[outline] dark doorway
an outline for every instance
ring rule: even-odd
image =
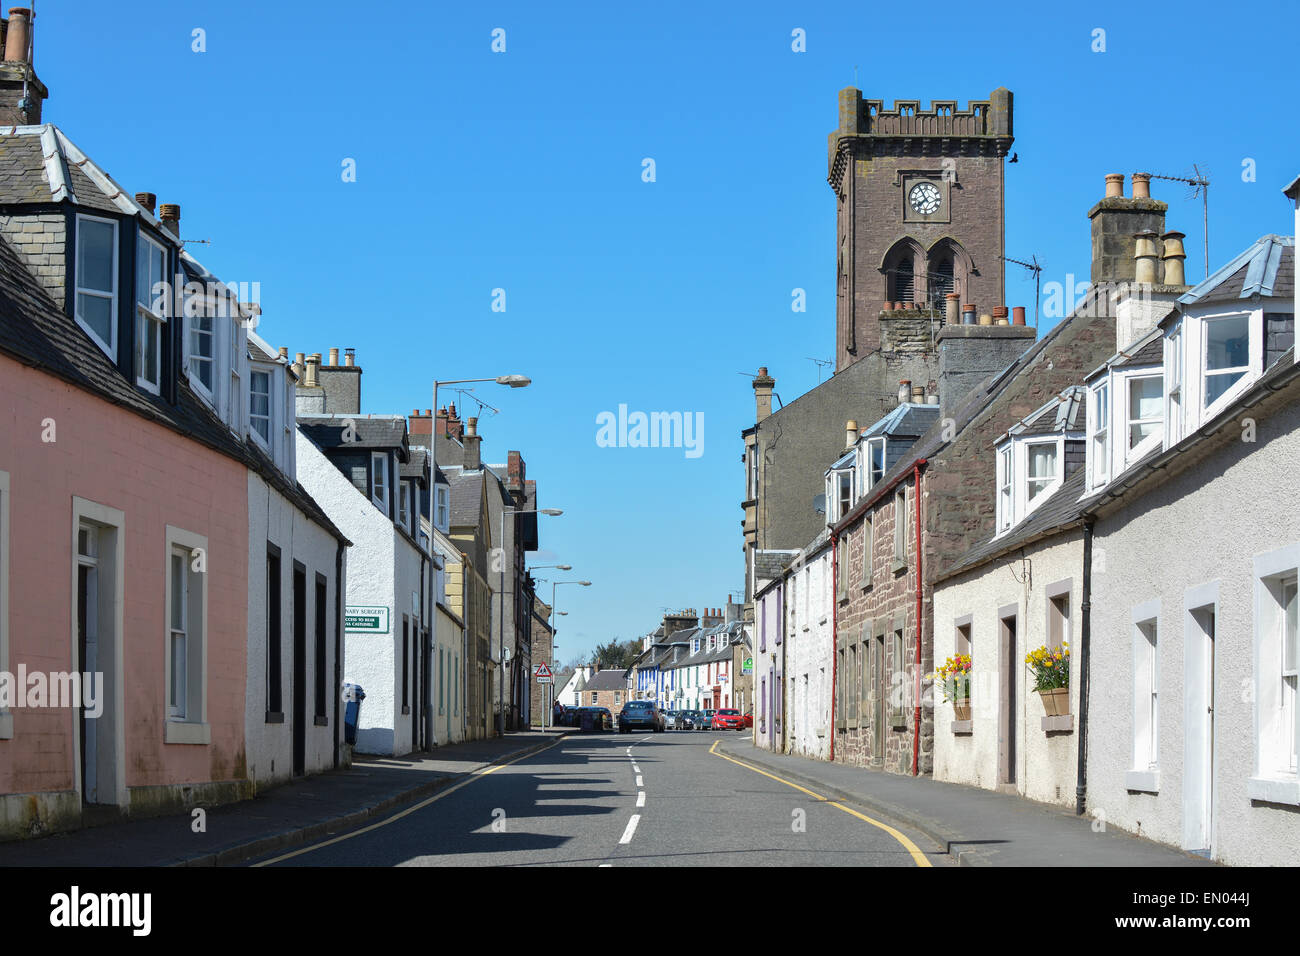
[[[305,763],[307,708],[307,682],[306,677],[307,655],[307,619],[306,598],[307,594],[306,569],[295,561],[293,571],[293,636],[292,671],[292,772],[295,777],[305,774]]]

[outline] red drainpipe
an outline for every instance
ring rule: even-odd
[[[830,584],[830,592],[833,596],[831,621],[832,625],[831,641],[832,645],[832,687],[830,720],[831,726],[830,761],[833,762],[835,758],[836,710],[837,664],[837,645],[836,641],[838,608],[838,594],[836,590],[838,582],[838,558],[837,535],[832,533],[831,537],[832,563],[832,580]]]
[[[913,471],[916,512],[916,624],[914,742],[912,769],[913,776],[918,776],[921,715],[921,679],[923,620],[922,615],[923,572],[922,563],[921,502],[920,469],[926,462],[923,458],[914,463]]]

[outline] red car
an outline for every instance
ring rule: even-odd
[[[727,729],[744,730],[746,725],[744,716],[736,709],[725,709],[714,712],[712,723],[714,729]]]
[[[746,728],[753,728],[753,715],[752,710],[747,712],[744,716],[744,723]]]

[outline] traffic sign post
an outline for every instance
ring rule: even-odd
[[[546,662],[542,661],[535,670],[535,677],[538,683],[542,685],[554,685],[553,675]],[[544,706],[542,727],[545,731],[549,726],[550,713],[554,705],[550,700],[553,687],[547,688],[543,699],[548,703]]]

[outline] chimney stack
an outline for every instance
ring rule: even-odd
[[[1133,194],[1132,198],[1123,196],[1123,174],[1106,175],[1106,193],[1087,214],[1091,222],[1091,282],[1093,286],[1107,284],[1116,285],[1137,280],[1137,234],[1151,232],[1159,236],[1165,232],[1165,216],[1168,205],[1150,197],[1150,174],[1133,174]],[[1158,262],[1155,281],[1160,282]]]
[[[338,363],[339,348],[327,349],[329,364],[323,362],[321,353],[315,353],[319,370],[318,384],[324,391],[323,407],[319,410],[329,414],[357,415],[361,413],[361,368],[355,364],[354,349],[346,349],[347,356],[342,367]]]
[[[136,202],[148,211],[151,215],[155,214],[157,198],[155,194],[148,192],[137,192],[134,196]]]
[[[48,90],[36,76],[32,63],[33,36],[31,9],[18,7],[10,8],[8,20],[0,21],[4,40],[3,59],[0,63],[0,125],[40,125],[43,100],[48,97]]]
[[[179,225],[181,213],[181,207],[177,204],[162,204],[159,208],[159,217],[164,227],[176,237],[180,238],[180,229]]]
[[[772,401],[775,379],[769,376],[767,366],[762,366],[759,370],[758,374],[751,383],[755,393],[756,405],[756,423],[761,422],[772,413]]]
[[[464,433],[462,440],[464,451],[463,466],[466,471],[475,471],[481,469],[482,465],[481,458],[481,437],[477,432],[477,417],[470,417],[466,420]]]

